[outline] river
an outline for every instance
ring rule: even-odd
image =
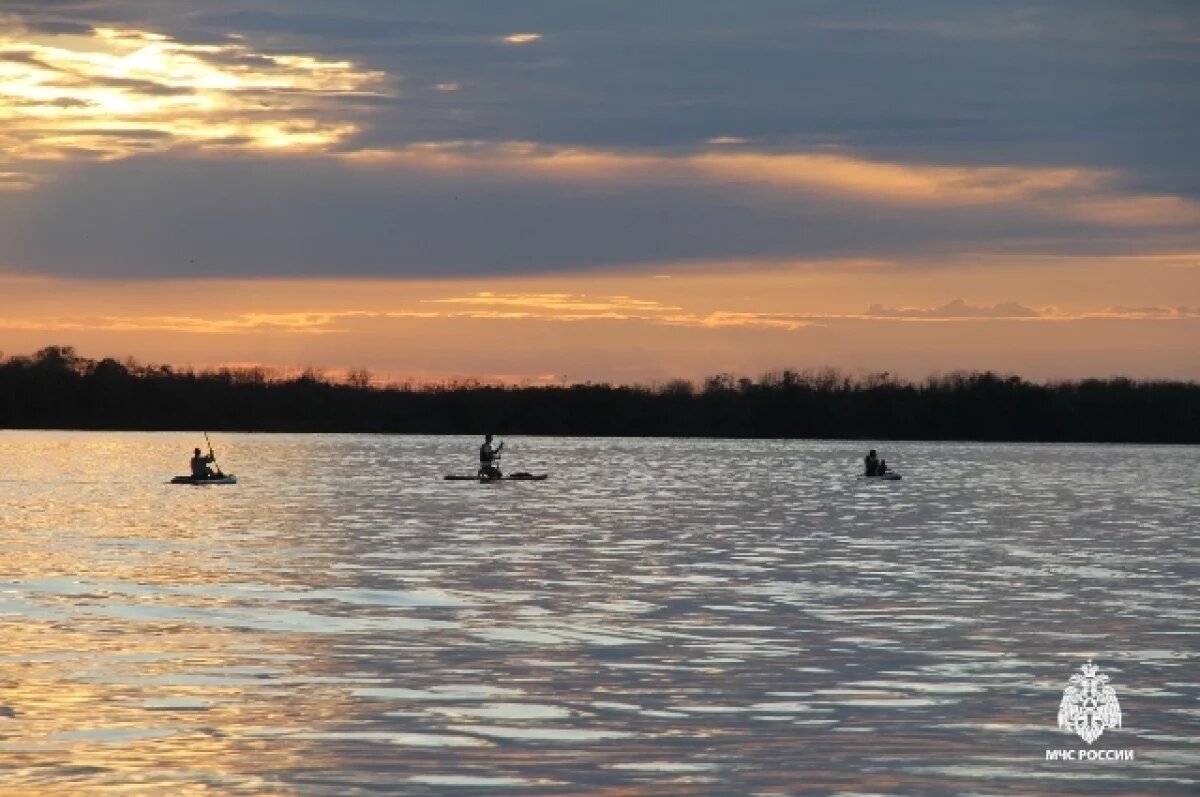
[[[1200,788],[1200,543],[1200,448],[895,442],[876,445],[902,482],[857,481],[865,444],[857,442],[516,438],[505,447],[504,469],[550,473],[545,483],[443,482],[443,474],[473,472],[480,438],[213,434],[219,466],[239,476],[236,486],[176,486],[200,434],[0,432],[0,766],[4,794],[523,795],[1074,794],[1195,794]],[[1056,725],[1064,688],[1090,659],[1114,688],[1123,719],[1091,744]],[[1133,760],[1048,761],[1047,750],[1112,750]]]

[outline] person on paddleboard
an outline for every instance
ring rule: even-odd
[[[208,467],[208,464],[216,461],[211,449],[207,455],[202,455],[200,448],[195,448],[193,457],[190,462],[191,474],[193,479],[207,479],[218,478],[222,475],[219,470],[214,472],[211,468]]]
[[[479,456],[480,462],[479,473],[480,477],[495,478],[501,478],[502,474],[497,465],[503,446],[503,442],[492,448],[493,435],[487,433],[484,444],[480,448]]]
[[[864,459],[865,475],[869,477],[878,475],[880,461],[877,455],[876,450],[872,449]]]

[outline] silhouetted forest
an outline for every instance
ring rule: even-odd
[[[589,384],[554,387],[500,387],[471,382],[416,386],[372,387],[369,373],[353,372],[342,382],[310,372],[291,378],[273,378],[265,369],[227,369],[199,372],[111,359],[93,360],[79,357],[72,348],[55,346],[28,356],[0,358],[0,427],[135,430],[193,430],[479,434],[488,431],[503,434],[889,439],[1200,443],[1200,383],[1135,380],[1125,378],[1034,384],[1018,377],[989,373],[951,373],[912,383],[883,374],[853,377],[831,370],[773,372],[756,379],[719,375],[695,384],[681,380],[653,387]]]

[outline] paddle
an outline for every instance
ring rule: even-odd
[[[207,445],[208,445],[209,455],[212,459],[215,470],[215,475],[219,477],[224,475],[216,461],[212,446],[206,431],[203,432]]]

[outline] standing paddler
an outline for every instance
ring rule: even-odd
[[[480,478],[495,479],[501,478],[502,474],[497,465],[503,446],[503,441],[496,446],[492,447],[493,435],[487,434],[485,438],[485,442],[481,445],[479,454],[480,464],[478,474]]]

